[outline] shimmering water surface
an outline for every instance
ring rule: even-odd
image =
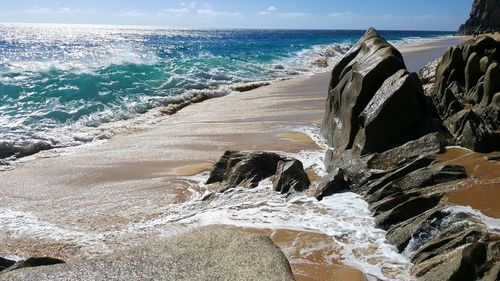
[[[230,92],[227,85],[266,80],[273,80],[322,71],[311,63],[319,58],[325,58],[332,61],[347,50],[365,31],[303,30],[169,30],[153,28],[69,25],[35,25],[1,24],[0,29],[0,158],[22,156],[43,149],[76,145],[93,139],[83,137],[78,133],[81,128],[96,127],[104,123],[131,118],[152,108],[168,103],[174,97],[209,90],[216,96]],[[386,31],[381,34],[393,42],[450,35],[444,32]]]

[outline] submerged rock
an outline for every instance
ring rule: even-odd
[[[288,281],[294,280],[289,263],[284,255],[269,237],[233,229],[225,228],[218,229],[207,229],[170,238],[126,251],[92,260],[57,265],[15,270],[0,275],[0,280],[52,281],[91,280],[175,280],[179,281],[226,280],[255,280]]]

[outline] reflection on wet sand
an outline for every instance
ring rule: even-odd
[[[457,184],[457,188],[448,192],[446,198],[449,203],[469,206],[480,211],[484,214],[491,217],[500,218],[500,204],[498,204],[498,198],[500,198],[500,161],[490,161],[485,158],[489,155],[473,152],[466,149],[456,147],[452,147],[447,149],[445,153],[438,156],[437,160],[446,163],[455,164],[464,166],[468,174],[471,178],[464,180],[461,184]]]
[[[269,236],[278,247],[282,250],[289,260],[294,276],[297,281],[341,281],[345,280],[354,281],[365,281],[367,280],[364,274],[358,270],[342,265],[340,259],[341,246],[336,243],[332,238],[327,235],[320,233],[282,229],[265,229],[247,228],[244,230],[256,233],[263,234]]]

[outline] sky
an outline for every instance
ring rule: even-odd
[[[160,26],[170,28],[241,28],[296,29],[365,29],[369,27],[388,30],[432,30],[455,31],[468,18],[473,0],[420,0],[416,1],[398,0],[278,0],[271,1],[257,0],[244,1],[232,0],[181,1],[171,0],[73,0],[69,1],[41,0],[0,1],[0,22],[7,22],[98,24]]]

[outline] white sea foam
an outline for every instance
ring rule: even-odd
[[[186,226],[190,228],[218,224],[255,228],[288,229],[300,231],[308,231],[324,233],[330,237],[342,247],[340,256],[331,256],[330,259],[342,260],[345,264],[357,268],[371,276],[383,280],[412,280],[409,271],[411,263],[385,240],[385,231],[376,228],[367,204],[359,195],[349,192],[335,194],[319,201],[314,198],[301,194],[296,194],[288,197],[272,191],[272,184],[269,179],[261,181],[258,187],[251,189],[239,188],[231,189],[223,193],[215,193],[207,200],[202,200],[207,194],[193,194],[190,201],[166,206],[161,211],[162,215],[150,220],[131,225],[123,233],[135,233],[151,229],[164,230],[162,235],[169,236],[172,230],[177,231],[176,225]],[[317,151],[303,151],[296,154],[288,154],[302,161],[305,169],[314,168],[319,174],[324,173],[324,167],[322,163],[323,148]],[[295,127],[296,131],[308,132],[314,138],[321,138],[318,134],[318,127]],[[209,174],[204,174],[188,178],[202,186]],[[395,271],[394,275],[387,276],[382,272],[385,267]]]
[[[90,232],[67,228],[62,227],[42,220],[31,213],[23,211],[6,208],[0,208],[0,229],[2,229],[2,234],[18,238],[26,238],[41,241],[43,240],[48,241],[65,242],[74,243],[83,247],[87,253],[104,253],[110,250],[103,241],[104,236],[100,233]]]

